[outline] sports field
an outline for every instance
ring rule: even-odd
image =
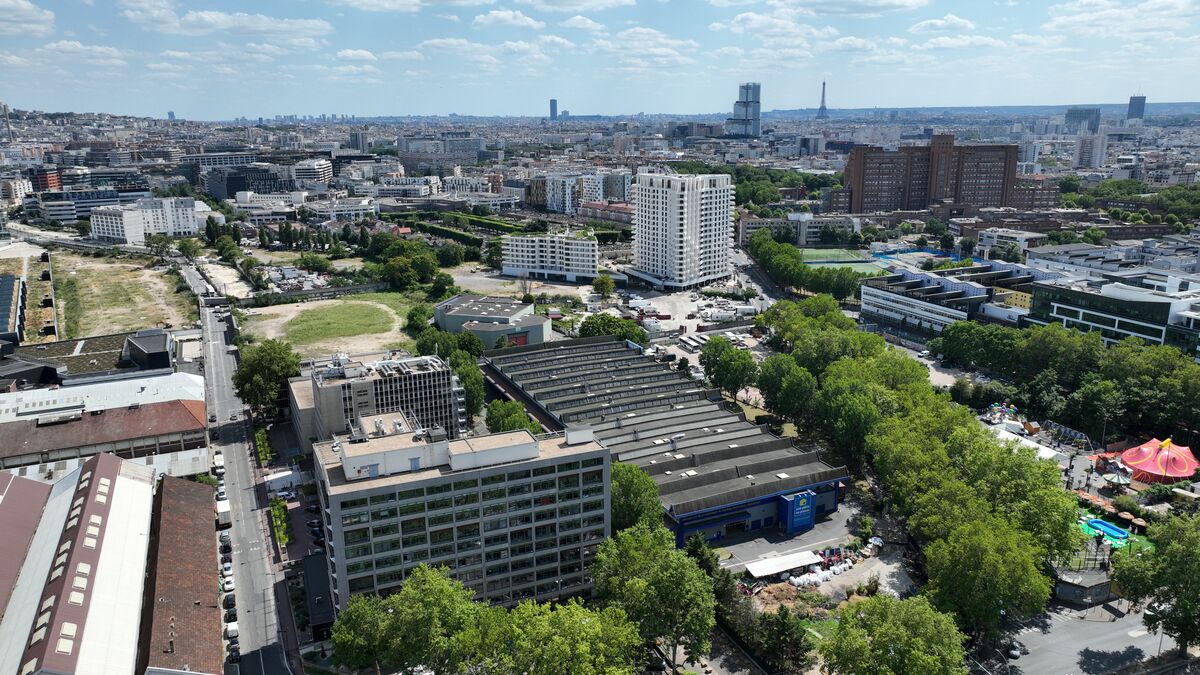
[[[868,257],[863,251],[831,248],[827,249],[809,248],[800,249],[803,254],[805,261],[848,261],[861,260]]]
[[[876,262],[865,262],[841,263],[815,263],[809,264],[810,267],[819,268],[848,268],[856,272],[865,273],[877,273],[883,270],[883,266]]]

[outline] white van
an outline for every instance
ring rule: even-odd
[[[239,634],[238,622],[231,622],[226,625],[225,630],[225,637],[228,639],[238,638]]]

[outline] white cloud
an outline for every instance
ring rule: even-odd
[[[637,0],[517,0],[518,4],[529,5],[541,11],[554,12],[594,12],[619,7],[634,6]]]
[[[165,73],[179,73],[191,70],[190,66],[175,63],[165,62],[154,62],[146,64],[147,69],[154,72]]]
[[[846,14],[864,16],[876,16],[883,12],[892,11],[903,11],[917,9],[928,5],[930,0],[840,0],[836,1],[824,0],[768,0],[768,4],[775,6],[806,10],[819,14]]]
[[[78,41],[70,40],[62,40],[48,43],[36,51],[50,57],[69,57],[73,60],[84,59],[88,65],[121,66],[127,65],[122,51],[113,47],[84,44]]]
[[[1011,43],[1026,46],[1055,47],[1061,45],[1064,39],[1061,35],[1035,35],[1020,33],[1008,36]]]
[[[957,16],[953,14],[947,14],[940,18],[929,19],[916,23],[907,30],[911,33],[919,33],[953,31],[970,31],[975,29],[975,24],[971,21]]]
[[[734,58],[742,56],[744,54],[744,50],[735,46],[727,46],[716,49],[710,54],[717,58]]]
[[[247,43],[245,46],[246,51],[259,54],[271,56],[283,56],[288,51],[277,45],[262,43]]]
[[[592,49],[607,54],[615,59],[623,70],[631,72],[643,72],[658,68],[666,68],[696,64],[696,59],[689,55],[699,49],[699,44],[693,40],[674,38],[662,32],[652,28],[637,26],[620,31],[611,39],[595,38],[591,45]]]
[[[361,11],[378,12],[418,12],[422,6],[421,0],[326,0],[330,4],[340,6],[347,6]]]
[[[19,55],[7,52],[0,52],[0,65],[14,67],[27,67],[33,64],[27,59]]]
[[[576,15],[559,23],[559,25],[564,27],[598,32],[605,30],[605,26],[582,15]]]
[[[212,10],[190,11],[179,15],[172,0],[118,0],[118,4],[124,17],[146,30],[170,34],[201,36],[219,33],[262,35],[287,41],[311,39],[331,33],[334,27],[327,21],[320,19],[300,19],[280,18],[240,12],[232,13]]]
[[[958,35],[956,36],[941,36],[933,38],[921,44],[914,45],[913,49],[921,50],[940,49],[951,49],[971,47],[1003,47],[1007,44],[1003,41],[992,37],[977,35]]]
[[[501,26],[508,26],[538,30],[545,27],[545,23],[532,18],[517,10],[491,10],[490,12],[476,16],[472,22],[472,26],[478,27]]]
[[[1127,38],[1133,35],[1160,34],[1174,34],[1189,29],[1193,19],[1200,15],[1200,4],[1192,0],[1146,0],[1128,3],[1111,0],[1075,0],[1052,6],[1048,9],[1052,18],[1042,26],[1044,30],[1072,35],[1099,38]]]
[[[460,22],[461,18],[456,15],[452,14],[439,14],[435,17],[456,23]]]
[[[335,56],[336,59],[346,61],[376,61],[377,57],[373,53],[368,50],[362,49],[344,49],[338,51]]]
[[[425,57],[418,51],[410,50],[404,51],[387,51],[379,54],[379,58],[384,60],[420,61]]]
[[[44,36],[52,32],[54,25],[55,13],[49,10],[42,9],[28,0],[0,0],[0,35],[26,35],[38,37]]]
[[[544,35],[540,35],[538,38],[538,42],[549,47],[567,49],[574,48],[576,44],[568,40],[557,35],[548,34]]]
[[[719,31],[727,30],[736,34],[754,36],[761,46],[770,49],[800,50],[807,57],[811,39],[826,41],[836,38],[840,32],[831,26],[819,27],[799,22],[798,17],[807,16],[806,12],[789,9],[777,9],[770,13],[746,12],[738,14],[726,23],[714,23],[709,26],[710,30]],[[763,65],[770,63],[770,59],[763,58]],[[755,49],[755,53],[766,54]]]
[[[845,36],[828,43],[823,43],[821,46],[831,51],[866,52],[876,50],[877,44],[873,41],[853,36]]]

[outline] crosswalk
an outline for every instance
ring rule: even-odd
[[[1052,622],[1063,623],[1067,623],[1079,620],[1080,617],[1066,612],[1050,611],[1044,615]],[[1044,632],[1041,626],[1028,623],[1016,632],[1016,635],[1023,635],[1035,632]]]

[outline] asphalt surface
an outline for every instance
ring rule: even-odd
[[[221,450],[225,458],[225,480],[232,518],[231,536],[241,658],[240,664],[226,666],[226,674],[291,675],[281,643],[280,629],[275,599],[275,586],[283,580],[277,578],[271,562],[271,544],[264,529],[266,521],[265,500],[261,502],[256,488],[243,404],[233,390],[232,376],[236,367],[236,359],[228,350],[231,340],[227,319],[218,322],[217,308],[201,307],[205,377],[209,413],[218,417],[209,427],[219,433],[219,439],[210,443]],[[182,266],[181,271],[191,287],[202,294],[205,282],[192,266]]]
[[[1014,639],[1029,651],[1016,659],[1001,659],[998,655],[983,664],[972,663],[974,672],[988,672],[997,675],[1099,675],[1117,672],[1141,661],[1175,649],[1175,642],[1168,636],[1149,632],[1142,623],[1141,613],[1126,613],[1127,605],[1123,600],[1087,609],[1073,609],[1056,605],[1047,612],[1024,623],[1009,634],[1006,641]]]

